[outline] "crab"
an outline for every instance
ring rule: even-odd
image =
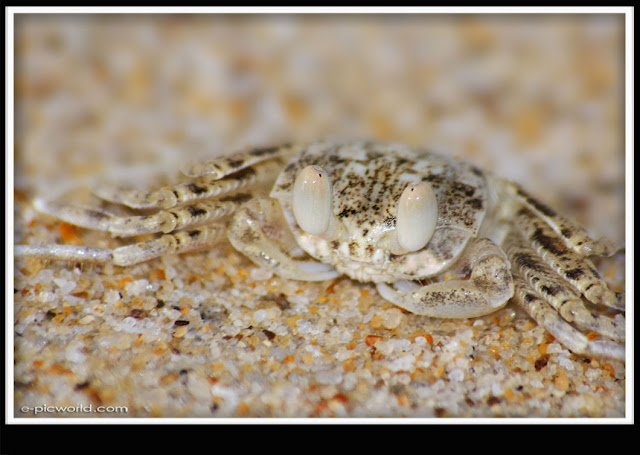
[[[346,141],[327,140],[304,144],[289,144],[277,147],[248,149],[233,155],[187,166],[179,183],[146,191],[106,182],[98,183],[91,191],[101,199],[139,212],[122,217],[103,209],[77,205],[57,199],[35,199],[35,208],[74,225],[105,231],[122,238],[155,233],[156,237],[110,250],[85,246],[61,245],[16,245],[15,255],[76,262],[108,263],[125,267],[161,256],[210,247],[225,239],[254,263],[286,278],[307,281],[329,280],[344,275],[356,281],[374,283],[381,297],[414,314],[436,318],[474,318],[494,312],[512,299],[568,349],[579,355],[624,359],[624,294],[611,291],[588,256],[608,256],[615,252],[609,242],[592,238],[587,231],[534,198],[513,182],[487,173],[473,165],[417,147],[361,140]],[[615,318],[595,310],[596,306],[617,314]]]

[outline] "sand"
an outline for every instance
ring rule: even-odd
[[[589,227],[591,232],[624,246],[624,17],[607,15],[496,16],[424,15],[197,16],[79,16],[26,14],[16,16],[14,242],[26,244],[62,243],[114,247],[126,242],[59,222],[34,210],[31,200],[100,176],[132,179],[244,148],[328,137],[356,137],[424,145],[515,180],[550,205]],[[79,265],[25,259],[14,263],[14,416],[18,418],[285,418],[423,418],[626,418],[626,374],[624,362],[581,357],[568,351],[512,303],[492,315],[469,320],[437,320],[405,313],[379,297],[372,284],[340,279],[315,284],[288,280],[257,267],[225,243],[211,250],[162,258],[131,267]],[[625,255],[621,254],[598,265],[606,280],[616,289],[624,289]]]

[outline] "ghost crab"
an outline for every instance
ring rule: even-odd
[[[103,182],[92,190],[100,199],[141,211],[138,215],[118,216],[106,210],[78,206],[58,200],[36,199],[36,207],[69,223],[123,237],[162,232],[157,238],[110,250],[68,245],[16,246],[16,254],[60,260],[131,265],[160,256],[207,247],[227,237],[231,244],[255,263],[287,278],[310,281],[327,280],[344,274],[354,280],[375,283],[381,297],[417,315],[441,318],[471,318],[491,313],[514,298],[529,315],[569,349],[579,354],[624,359],[624,317],[613,318],[593,312],[587,307],[596,303],[624,313],[623,297],[608,288],[587,256],[612,254],[613,248],[606,242],[591,238],[585,230],[531,197],[516,184],[481,171],[473,165],[406,145],[356,141],[323,141],[247,151],[185,168],[185,181],[150,191],[140,191]],[[595,340],[585,335],[588,330],[604,336]]]

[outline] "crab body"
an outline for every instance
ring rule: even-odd
[[[396,145],[382,145],[374,143],[359,143],[327,148],[316,145],[305,149],[287,165],[276,181],[271,196],[280,202],[288,225],[302,249],[317,260],[334,266],[337,271],[359,281],[384,282],[423,279],[437,275],[452,265],[460,255],[470,239],[477,236],[486,213],[488,196],[485,176],[467,163],[453,161],[432,152]],[[428,182],[432,187],[439,202],[439,212],[435,232],[427,245],[418,251],[402,254],[394,254],[387,248],[390,242],[384,241],[393,235],[396,224],[397,207],[403,192],[410,182]],[[292,191],[296,177],[302,169],[310,165],[319,166],[329,174],[333,183],[332,213],[343,228],[330,236],[314,236],[303,231],[297,223],[292,210]]]
[[[417,315],[448,318],[469,318],[491,313],[513,299],[572,351],[588,355],[624,358],[623,298],[609,289],[587,256],[612,254],[610,244],[590,237],[585,230],[527,194],[516,184],[482,171],[473,165],[416,147],[367,141],[326,141],[252,150],[188,167],[183,182],[145,192],[109,184],[98,185],[92,190],[100,199],[141,211],[139,215],[119,216],[104,210],[77,206],[63,201],[38,199],[36,207],[67,222],[124,237],[153,233],[165,233],[155,239],[110,250],[68,246],[16,246],[16,254],[72,261],[111,262],[124,266],[165,255],[213,246],[224,238],[255,263],[287,278],[310,281],[327,280],[343,275],[355,280],[375,283],[380,296]],[[616,319],[591,313],[584,301],[610,307],[620,315]],[[605,335],[600,339],[588,339],[587,330]]]

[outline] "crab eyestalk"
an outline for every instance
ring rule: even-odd
[[[429,184],[425,182],[414,182],[409,184],[402,194],[399,201],[397,213],[396,228],[396,233],[398,246],[407,252],[412,252],[420,250],[428,244],[434,233],[437,221],[438,213],[438,207],[435,193]]]
[[[310,165],[301,170],[294,183],[293,194],[293,202],[292,207],[294,216],[301,229],[310,234],[315,235],[323,235],[329,228],[332,215],[332,187],[328,174],[320,166]]]

